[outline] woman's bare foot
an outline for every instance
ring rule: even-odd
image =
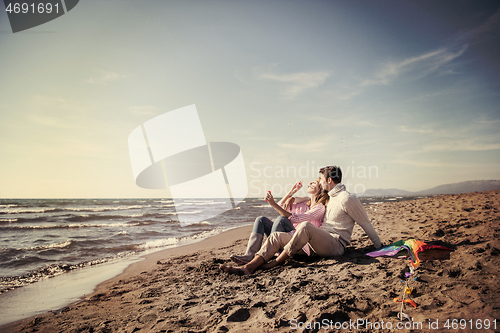
[[[231,274],[244,275],[248,275],[252,274],[245,266],[237,267],[228,266],[220,264],[219,269],[223,271]]]
[[[238,265],[242,265],[241,266],[248,264],[251,260],[245,260],[244,256],[239,256],[231,255],[230,259]]]

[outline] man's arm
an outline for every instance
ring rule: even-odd
[[[371,240],[376,248],[381,248],[382,244],[379,237],[377,233],[373,227],[367,214],[359,199],[354,196],[350,195],[345,203],[345,209],[348,214],[354,219],[354,221],[360,225]]]

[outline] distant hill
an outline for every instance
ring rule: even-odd
[[[364,194],[360,196],[376,197],[389,196],[406,196],[413,195],[413,192],[397,189],[384,189],[378,188],[380,189],[370,189],[366,190]]]
[[[371,196],[402,196],[425,195],[448,194],[456,194],[472,192],[477,192],[493,190],[500,190],[500,180],[476,180],[474,181],[467,181],[456,183],[442,185],[422,191],[413,192],[397,189],[369,189],[363,194],[358,195],[364,197]]]

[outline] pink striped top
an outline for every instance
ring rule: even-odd
[[[291,221],[295,228],[302,222],[306,222],[307,221],[320,228],[323,223],[324,217],[326,210],[325,206],[322,204],[315,204],[310,210],[307,206],[307,202],[300,202],[302,203],[292,205],[292,209],[291,211],[292,215],[287,218]]]

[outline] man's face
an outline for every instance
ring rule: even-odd
[[[325,176],[322,174],[320,174],[320,183],[323,189],[328,190],[329,190],[329,189]]]

